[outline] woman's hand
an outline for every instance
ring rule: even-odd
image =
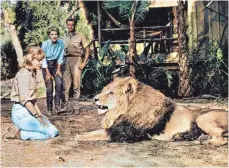
[[[37,111],[37,115],[40,116],[44,116],[41,112],[39,108],[35,102],[34,106]]]
[[[37,112],[34,116],[35,116],[35,118],[45,127],[49,125],[47,123],[44,119],[45,117],[41,112],[39,108],[35,102],[35,105],[34,106]]]
[[[45,81],[46,83],[50,83],[48,82],[53,78],[50,73],[50,72],[47,73],[46,71]]]
[[[60,70],[61,69],[57,69],[55,76],[60,75],[58,76],[62,77],[62,74]]]
[[[48,127],[48,124],[44,119],[43,115],[39,115],[36,119],[45,127]]]

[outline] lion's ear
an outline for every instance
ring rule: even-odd
[[[129,79],[125,85],[124,84],[124,89],[123,93],[136,93],[138,84],[138,81],[135,79],[130,79],[130,81]]]
[[[131,83],[127,83],[127,85],[125,89],[125,93],[132,93],[133,92],[133,88]]]
[[[129,93],[133,93],[135,91],[135,87],[132,83],[128,83],[124,85],[124,91],[123,91],[125,94]]]

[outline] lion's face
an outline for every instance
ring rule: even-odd
[[[101,93],[96,95],[94,98],[95,102],[98,107],[98,113],[101,114],[105,114],[107,111],[117,107],[118,106],[124,102],[125,102],[128,100],[130,89],[130,85],[128,81],[128,80],[132,79],[133,81],[133,78],[124,78],[126,79],[121,78],[117,78],[113,82],[109,84],[105,87],[104,88]],[[132,81],[131,83],[133,83]]]
[[[103,90],[100,94],[96,95],[95,99],[97,107],[98,107],[98,112],[99,114],[103,114],[115,107],[116,107],[117,103],[118,103],[118,99],[117,92],[114,88],[110,88],[110,89]]]

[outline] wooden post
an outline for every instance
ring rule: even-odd
[[[220,34],[220,47],[226,47],[228,46],[224,46],[224,43],[225,45],[228,39],[228,22],[226,18],[219,15],[219,24],[220,32],[219,30]],[[228,2],[224,1],[220,1],[218,5],[219,9],[218,11],[223,14],[223,15],[228,16]]]
[[[178,33],[179,51],[179,66],[180,70],[179,75],[179,79],[178,96],[183,97],[187,97],[191,95],[192,94],[192,90],[190,82],[190,66],[189,62],[188,43],[188,38],[186,33],[186,29],[185,10],[185,5],[183,1],[179,0],[178,2],[177,13],[177,17],[178,21],[177,25]]]
[[[101,20],[100,5],[99,0],[97,0],[97,8],[98,22],[98,37],[99,49],[99,53],[101,49]]]
[[[146,34],[145,29],[143,29],[143,36],[145,40],[145,36]],[[146,42],[144,40],[144,49],[146,46]]]
[[[188,0],[188,27],[189,43],[189,48],[190,50],[193,46],[193,40],[195,40],[196,39],[198,35],[197,34],[197,26],[198,28],[197,20],[197,16],[196,11],[197,13],[196,4],[196,0]]]
[[[214,1],[211,5],[210,8],[213,9],[214,11],[216,11],[216,12],[214,12],[212,11],[212,17],[211,20],[212,20],[212,31],[213,33],[212,33],[212,38],[216,40],[219,42],[220,41],[220,26],[219,26],[219,22],[220,22],[219,15],[218,13],[222,13],[223,12],[218,10],[219,8],[218,8],[218,1]],[[218,12],[217,14],[216,12]]]
[[[93,42],[94,53],[94,57],[97,59],[98,59],[98,55],[96,45],[94,40]]]

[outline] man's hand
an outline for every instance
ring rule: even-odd
[[[62,77],[62,74],[60,70],[58,68],[55,74],[55,76],[60,75],[58,76]]]
[[[82,62],[79,67],[80,70],[83,70],[86,66],[86,62]]]

